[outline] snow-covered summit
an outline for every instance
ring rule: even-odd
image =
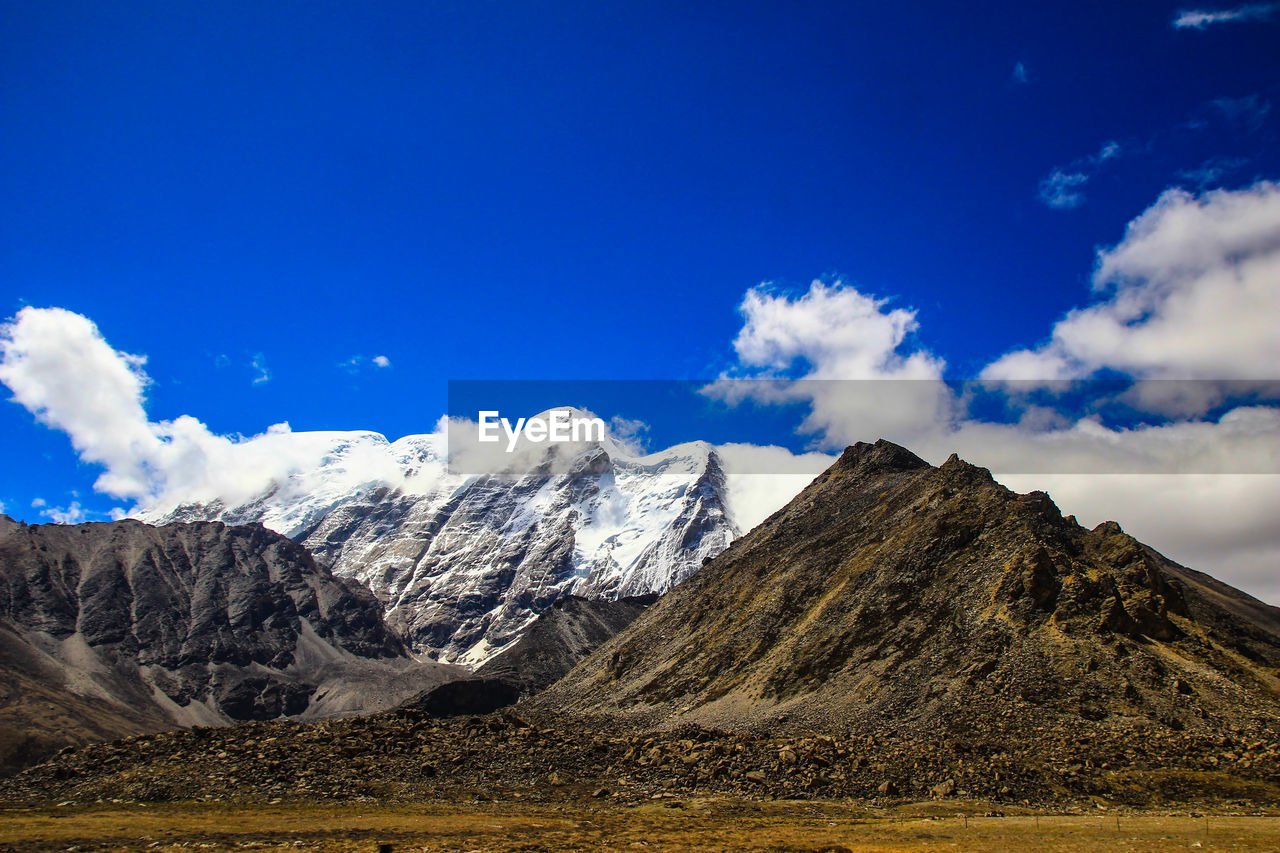
[[[232,504],[219,500],[149,508],[142,517],[154,523],[208,519],[235,523],[258,522],[306,545],[340,575],[355,576],[369,585],[384,603],[389,620],[419,651],[477,666],[517,636],[544,609],[565,593],[607,598],[666,591],[728,545],[739,532],[726,512],[725,475],[714,446],[695,441],[646,454],[607,434],[600,440],[524,448],[524,462],[499,473],[460,473],[449,465],[444,432],[388,440],[373,432],[287,433],[271,437],[309,460],[251,499]]]

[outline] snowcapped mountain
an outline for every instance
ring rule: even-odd
[[[205,520],[239,523],[258,522],[306,546],[337,574],[366,582],[385,606],[387,621],[417,650],[442,660],[477,667],[510,643],[549,605],[566,594],[608,599],[666,591],[728,546],[739,532],[726,510],[725,474],[714,446],[703,442],[685,443],[654,454],[638,454],[612,439],[541,447],[532,467],[520,471],[464,475],[448,470],[444,433],[406,437],[393,442],[373,432],[294,433],[312,446],[315,464],[295,472],[256,497],[231,506],[218,501],[149,508],[141,517],[153,523]]]

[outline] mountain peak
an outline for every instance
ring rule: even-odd
[[[858,442],[847,447],[830,470],[847,472],[898,471],[906,471],[930,467],[928,463],[902,446],[881,438],[874,443]]]
[[[910,742],[944,732],[966,736],[976,718],[999,720],[1034,753],[1039,731],[1067,739],[1094,723],[1140,737],[1144,726],[1214,735],[1251,721],[1235,691],[1243,691],[1268,720],[1280,720],[1273,670],[1280,666],[1280,612],[1212,579],[1179,566],[1106,525],[1093,532],[1065,521],[1046,492],[1017,494],[993,482],[988,471],[953,457],[936,469],[895,443],[851,445],[831,468],[770,521],[738,540],[532,703],[542,709],[723,726],[773,728],[780,723],[846,732],[894,733]]]

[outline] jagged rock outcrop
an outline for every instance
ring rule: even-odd
[[[260,526],[228,526],[216,521],[155,527],[134,520],[80,525],[25,525],[0,516],[0,660],[8,685],[0,702],[0,725],[8,728],[9,751],[19,762],[52,745],[181,725],[374,711],[391,706],[416,691],[457,675],[451,667],[412,660],[400,638],[385,624],[379,602],[359,582],[334,576],[299,545]]]
[[[994,482],[988,472],[953,457],[936,469],[895,444],[856,444],[789,504],[666,596],[554,686],[531,701],[529,709],[604,716],[641,725],[706,724],[900,736],[914,742],[988,737],[1025,743],[1034,736],[1069,742],[1089,731],[1186,731],[1218,735],[1265,729],[1280,720],[1280,610],[1165,558],[1108,523],[1090,531],[1062,515],[1046,493],[1016,494]]]
[[[725,475],[713,446],[699,441],[640,457],[609,439],[572,446],[549,445],[542,464],[516,475],[464,475],[447,471],[442,436],[412,436],[390,443],[374,433],[333,433],[321,464],[247,502],[228,507],[219,502],[152,508],[144,517],[158,523],[214,518],[231,523],[260,522],[304,545],[338,574],[367,583],[383,603],[388,622],[419,652],[475,668],[516,640],[544,609],[566,594],[609,600],[666,591],[726,547],[739,532],[727,513]],[[361,479],[361,469],[394,471],[396,476]]]

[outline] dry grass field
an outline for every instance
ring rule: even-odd
[[[0,814],[0,851],[180,851],[298,850],[313,851],[608,851],[619,850],[724,851],[1010,851],[1081,853],[1187,850],[1280,851],[1280,817],[1259,814],[1127,813],[987,815],[990,806],[980,803],[917,804],[880,811],[833,801],[658,800],[637,806],[572,801],[558,804],[467,803],[412,806],[234,806],[222,804],[107,804],[3,810]]]

